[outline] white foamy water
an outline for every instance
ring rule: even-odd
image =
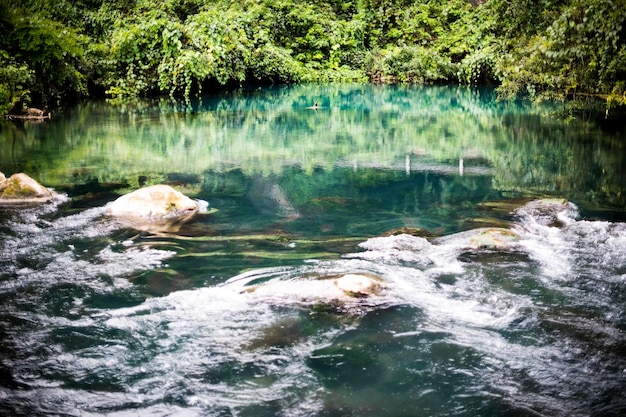
[[[373,403],[367,415],[398,415],[404,403],[424,407],[440,404],[432,415],[450,415],[455,409],[478,415],[491,415],[489,407],[505,407],[501,414],[581,416],[603,410],[626,383],[626,363],[623,353],[624,304],[623,287],[626,277],[626,227],[622,224],[581,220],[572,203],[532,202],[518,210],[512,230],[518,237],[507,247],[477,249],[468,244],[474,232],[465,232],[432,240],[406,235],[372,238],[361,243],[359,251],[331,261],[312,260],[295,266],[252,269],[222,283],[143,300],[136,296],[123,307],[104,307],[91,300],[136,291],[129,278],[147,270],[167,270],[166,260],[176,258],[176,252],[137,243],[127,235],[111,238],[117,228],[96,210],[15,228],[0,245],[7,270],[3,271],[0,294],[20,300],[17,304],[5,303],[0,320],[18,323],[5,336],[15,350],[2,364],[11,371],[11,383],[0,390],[0,401],[18,405],[33,415],[60,412],[69,415],[232,415],[244,414],[310,416],[332,415],[338,409],[357,414],[355,403]],[[359,298],[343,293],[333,282],[343,274],[364,274],[382,279],[380,294]],[[383,406],[391,388],[399,400]],[[37,303],[53,303],[61,307],[38,310]],[[616,404],[607,414],[612,415],[624,405]],[[424,386],[418,393],[409,387]]]

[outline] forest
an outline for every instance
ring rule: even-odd
[[[487,85],[496,86],[500,99],[554,100],[566,103],[571,114],[593,107],[606,118],[626,108],[626,0],[307,0],[243,0],[235,2],[223,0],[0,0],[0,99],[0,110],[5,113],[20,100],[34,106],[57,107],[92,96],[119,99],[166,96],[181,100],[217,90],[253,85],[334,82]]]

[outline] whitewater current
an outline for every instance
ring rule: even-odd
[[[515,210],[510,229],[512,240],[497,246],[471,244],[476,230],[429,239],[405,234],[364,240],[356,251],[332,260],[311,259],[298,265],[248,270],[225,281],[148,298],[134,280],[147,271],[168,270],[168,261],[180,255],[170,244],[166,250],[105,217],[102,207],[58,217],[50,216],[63,200],[42,207],[14,210],[0,226],[0,413],[6,415],[129,416],[141,415],[212,416],[433,416],[437,415],[508,416],[616,416],[626,414],[626,344],[624,339],[626,294],[626,224],[581,219],[575,204],[537,199]],[[350,297],[325,278],[351,273],[368,274],[382,278],[382,292],[368,297]]]

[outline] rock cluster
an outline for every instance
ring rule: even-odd
[[[167,185],[155,185],[142,188],[120,197],[107,206],[107,214],[126,222],[132,227],[143,230],[170,230],[170,226],[188,219],[199,211],[200,207],[198,203],[180,192]],[[57,194],[40,184],[34,179],[23,173],[15,173],[8,178],[0,171],[0,204],[44,203],[53,199]]]
[[[105,207],[106,214],[135,229],[152,231],[172,231],[205,207],[170,186],[161,184],[141,188],[118,198]],[[311,282],[324,294],[329,296],[331,302],[345,302],[352,298],[366,298],[379,295],[385,290],[385,279],[372,274],[355,272],[338,275],[328,275],[316,276]],[[436,238],[431,241],[435,246],[440,245],[451,244],[463,251],[515,251],[520,247],[521,233],[506,228],[490,227],[469,230],[452,235]],[[52,200],[56,194],[24,173],[15,173],[8,178],[0,171],[0,204],[13,203],[38,203]],[[568,219],[565,214],[572,215],[569,201],[558,199],[545,199],[532,201],[517,209],[515,213],[520,218],[532,215],[533,219],[539,219],[540,224],[549,226],[566,224]],[[244,288],[243,293],[252,293],[266,285],[262,284]],[[409,246],[401,250],[420,250]],[[420,239],[430,245],[425,239]],[[401,234],[407,230],[400,230]]]

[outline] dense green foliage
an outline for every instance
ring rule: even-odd
[[[532,99],[605,99],[607,108],[626,103],[626,0],[496,0],[480,1],[458,0],[357,0],[349,1],[245,0],[234,2],[223,0],[90,0],[45,2],[41,0],[0,0],[0,27],[5,35],[0,41],[0,102],[5,109],[16,99],[27,93],[32,101],[55,104],[71,98],[105,93],[112,97],[169,95],[188,99],[209,87],[236,86],[246,83],[287,83],[344,81],[367,81],[389,83],[449,83],[498,85],[503,97],[527,96]]]

